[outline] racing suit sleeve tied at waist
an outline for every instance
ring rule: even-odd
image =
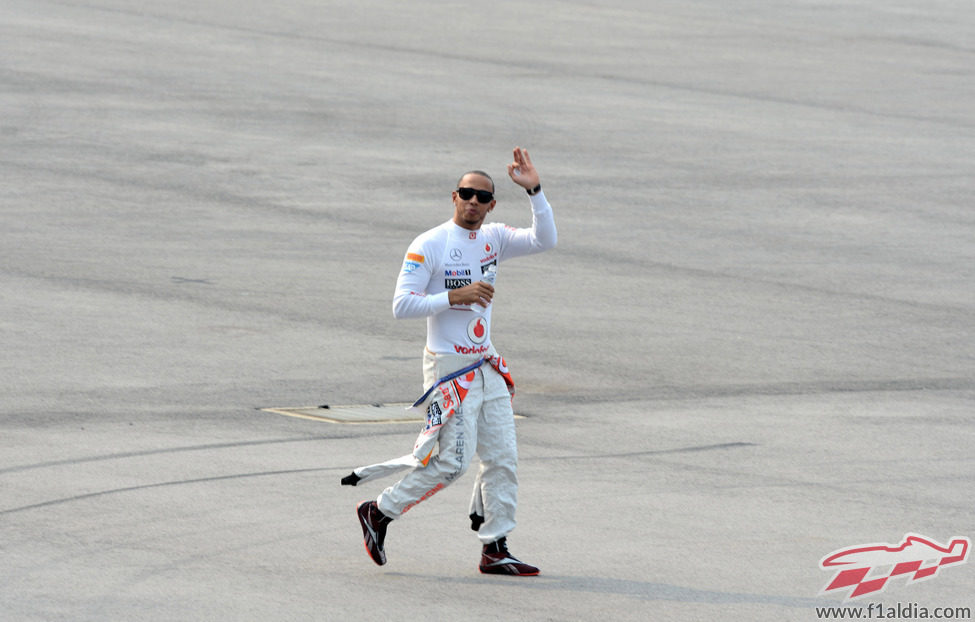
[[[441,428],[459,409],[475,377],[476,370],[486,362],[504,379],[511,397],[514,397],[514,382],[502,356],[496,354],[478,360],[474,363],[442,377],[407,409],[418,414],[425,412],[425,424],[416,440],[412,453],[380,463],[359,467],[352,472],[357,477],[352,485],[362,482],[380,478],[408,468],[420,468],[426,466],[434,453]]]

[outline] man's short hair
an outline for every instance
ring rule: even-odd
[[[494,192],[495,188],[494,181],[489,174],[481,170],[470,170],[461,175],[457,183],[457,187],[460,187],[460,184],[464,177],[470,174],[474,174],[482,176],[486,178],[490,181],[492,186],[491,191]]]

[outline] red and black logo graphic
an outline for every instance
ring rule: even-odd
[[[836,590],[852,589],[846,598],[853,599],[866,595],[883,591],[887,586],[889,580],[896,577],[906,577],[908,584],[934,577],[943,567],[967,563],[970,541],[967,537],[956,537],[946,546],[926,537],[909,533],[899,545],[876,544],[858,545],[835,551],[822,559],[820,565],[823,570],[837,571],[835,576],[823,590],[823,594]]]

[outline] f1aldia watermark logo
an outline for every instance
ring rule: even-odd
[[[850,600],[884,591],[891,579],[906,577],[908,585],[935,577],[942,568],[967,563],[970,547],[970,539],[966,537],[953,537],[946,546],[930,538],[909,532],[899,544],[893,545],[880,543],[850,546],[833,552],[825,556],[820,562],[821,569],[836,573],[819,595],[846,592],[846,599]]]

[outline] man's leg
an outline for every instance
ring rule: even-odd
[[[432,458],[425,467],[419,467],[409,472],[401,480],[384,490],[379,496],[377,501],[379,509],[386,515],[394,519],[399,517],[419,503],[428,499],[461,476],[466,471],[476,447],[477,439],[476,411],[469,408],[470,393],[456,413],[441,428],[438,441],[439,447],[438,454]],[[467,412],[474,412],[475,416],[468,416]]]
[[[376,501],[363,502],[356,509],[363,532],[366,550],[375,563],[382,565],[386,563],[384,543],[387,526],[390,522],[418,504],[428,499],[457,479],[466,471],[477,445],[477,417],[483,398],[483,393],[479,387],[472,387],[463,403],[441,428],[438,439],[439,451],[425,466],[413,469],[398,482],[381,493]]]
[[[480,514],[481,524],[477,530],[479,539],[485,544],[494,542],[505,536],[514,529],[517,500],[517,441],[513,414],[509,396],[485,401],[478,425],[477,451],[481,464],[475,483],[475,488],[471,506],[472,514]]]
[[[515,528],[515,513],[517,502],[517,451],[514,419],[509,396],[485,401],[478,425],[478,444],[477,449],[481,462],[472,502],[472,521],[477,524],[476,509],[479,504],[483,509],[483,522],[476,531],[483,545],[482,556],[479,568],[482,573],[530,576],[539,574],[538,568],[522,562],[507,551],[506,536]]]

